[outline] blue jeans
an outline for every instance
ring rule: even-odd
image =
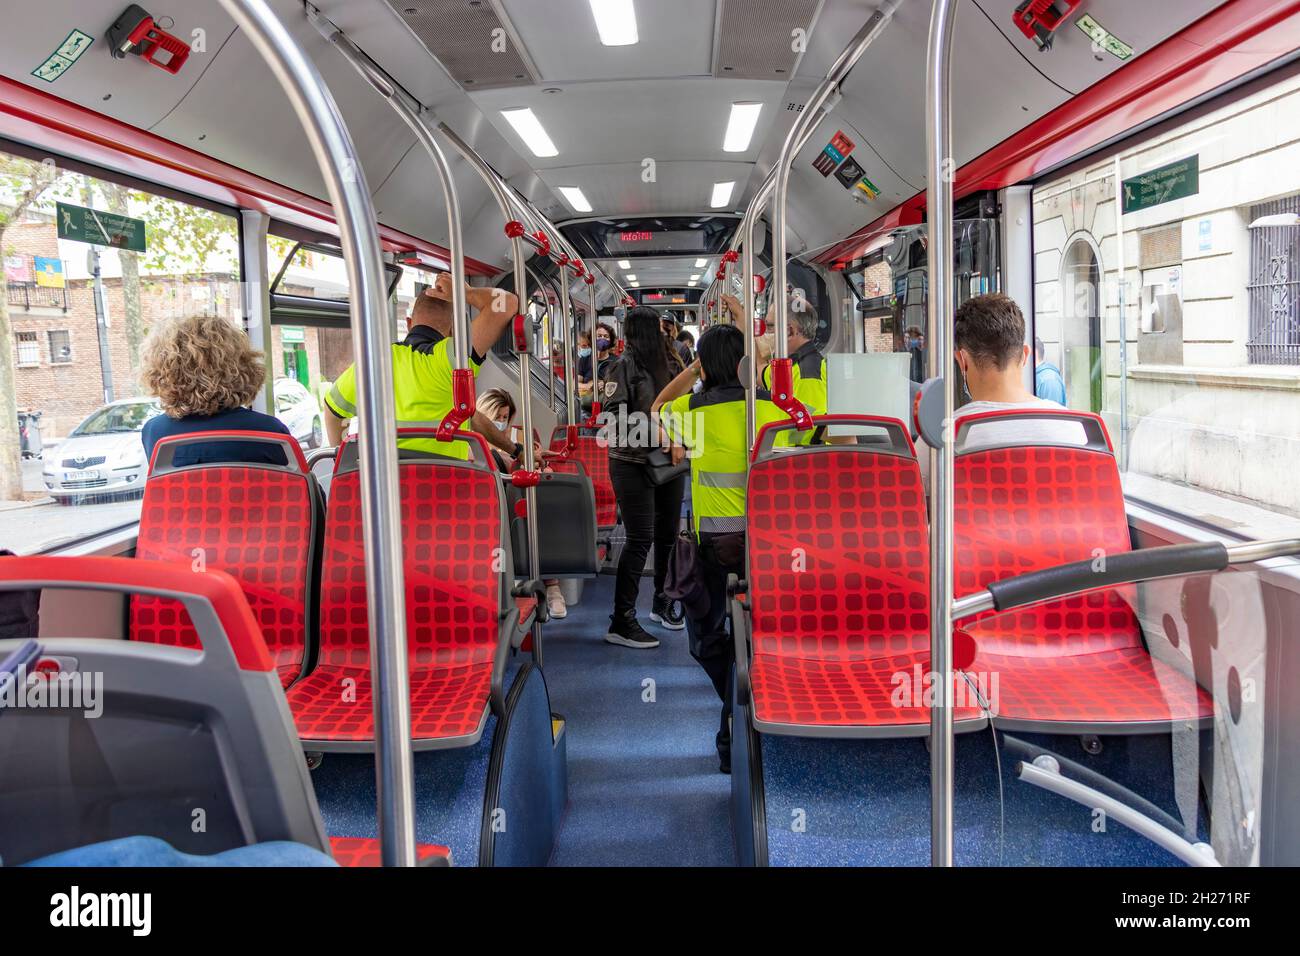
[[[198,856],[180,852],[164,841],[153,837],[138,836],[118,839],[60,852],[23,864],[34,867],[330,867],[338,865],[329,855],[302,844],[285,841],[268,842],[233,849],[208,856]]]

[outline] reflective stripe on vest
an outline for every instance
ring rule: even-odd
[[[700,471],[696,473],[698,485],[705,488],[726,489],[744,489],[746,486],[747,472],[726,472]]]
[[[746,529],[746,519],[742,516],[727,516],[723,517],[699,516],[696,519],[696,531],[702,533],[743,533]]]

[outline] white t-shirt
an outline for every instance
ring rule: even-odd
[[[1010,445],[1061,444],[1082,446],[1087,444],[1087,436],[1083,427],[1078,421],[1023,420],[1003,421],[994,420],[971,426],[964,439],[957,447],[958,453],[988,446]],[[1060,404],[1046,399],[1034,398],[1026,402],[1010,403],[986,401],[974,401],[960,408],[957,413],[958,424],[964,417],[986,412],[1027,409],[1063,410]]]

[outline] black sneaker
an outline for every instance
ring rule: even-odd
[[[654,597],[650,617],[651,621],[671,630],[682,630],[686,627],[680,603],[661,594]]]
[[[613,619],[604,640],[609,643],[637,649],[649,649],[658,647],[660,643],[658,639],[644,631],[637,620],[634,612],[621,619]]]

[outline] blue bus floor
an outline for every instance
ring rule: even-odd
[[[762,740],[770,864],[786,866],[926,866],[930,859],[930,792],[929,755],[921,739],[873,740],[833,740],[764,736]],[[1091,809],[1016,779],[1016,757],[1004,749],[1001,755],[1001,778],[990,730],[958,736],[954,764],[954,858],[959,866],[1177,866],[1181,863],[1153,843]],[[1102,755],[1092,759],[1083,753],[1076,738],[1019,736],[1107,776],[1176,816],[1168,737],[1108,738]]]
[[[569,804],[551,864],[559,866],[728,866],[735,863],[729,815],[730,779],[719,772],[714,742],[721,705],[703,669],[689,656],[686,631],[669,631],[649,621],[652,581],[643,579],[639,608],[642,625],[662,642],[652,650],[625,648],[603,642],[612,606],[613,576],[605,575],[586,581],[581,604],[570,607],[567,617],[544,625],[545,671],[553,710],[567,718]]]

